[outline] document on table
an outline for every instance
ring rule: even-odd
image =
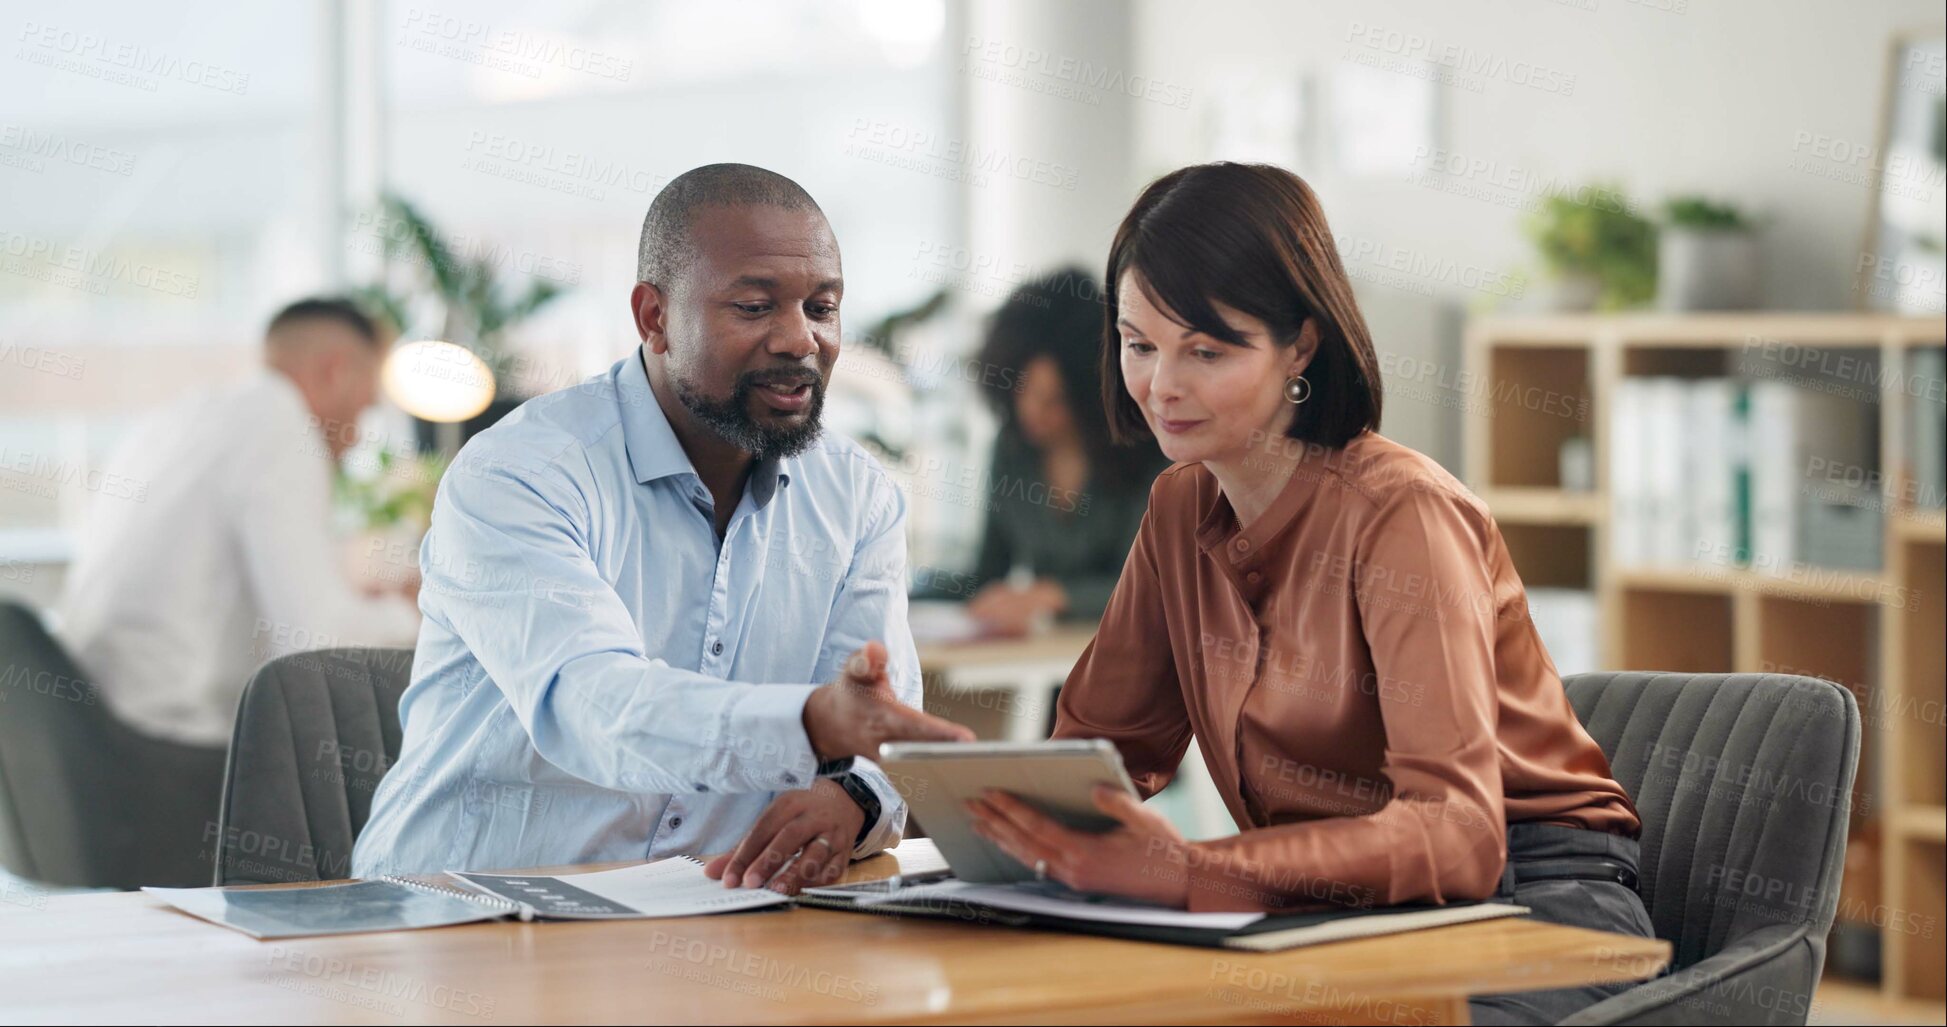
[[[523,875],[448,871],[446,877],[393,877],[292,888],[143,888],[145,892],[190,914],[263,940],[457,925],[517,916],[523,919],[619,919],[693,916],[787,905],[791,898],[763,888],[730,890],[704,875],[702,863],[690,857],[673,857],[653,863],[599,872],[564,875]],[[465,886],[449,887],[449,879]]]
[[[142,888],[145,893],[191,915],[260,939],[278,939],[459,925],[502,918],[513,910],[485,903],[479,897],[439,893],[386,881],[374,880],[290,888],[251,889],[237,888]]]
[[[672,857],[650,864],[598,872],[567,875],[518,875],[449,871],[449,876],[469,886],[526,908],[532,917],[568,919],[645,918],[694,916],[783,905],[791,901],[788,896],[762,888],[726,889],[721,882],[705,876],[702,863],[687,857]]]
[[[1002,910],[1105,923],[1234,931],[1263,919],[1263,913],[1196,913],[1108,898],[1094,897],[1055,886],[1038,886],[1031,884],[987,885],[951,880],[900,888],[889,893],[858,898],[856,905],[866,907],[890,903],[904,904],[955,901],[968,902]]]
[[[944,857],[939,851],[932,838],[904,839],[895,849],[887,850],[885,854],[894,858],[899,868],[899,876],[906,878],[914,878],[945,873],[950,869]]]

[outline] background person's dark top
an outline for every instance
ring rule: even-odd
[[[1052,488],[1043,478],[1040,453],[1027,443],[1004,433],[995,446],[988,475],[969,496],[990,504],[971,581],[955,589],[938,583],[914,590],[913,598],[969,600],[988,584],[1005,580],[1013,566],[1022,565],[1036,578],[1052,578],[1069,597],[1063,620],[1098,620],[1114,589],[1145,510],[1151,484],[1168,463],[1158,451],[1152,460],[1134,462],[1141,470],[1104,481],[1103,469],[1092,461],[1086,485],[1079,492]]]

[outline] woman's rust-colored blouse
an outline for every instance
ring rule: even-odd
[[[1368,431],[1338,450],[1278,439],[1300,462],[1269,510],[1242,531],[1214,476],[1200,464],[1178,465],[1161,474],[1098,633],[1060,690],[1055,737],[1112,739],[1145,798],[1167,785],[1193,736],[1241,834],[1201,844],[1188,859],[1191,910],[1269,910],[1482,899],[1495,893],[1504,866],[1506,823],[1546,821],[1637,837],[1641,822],[1598,746],[1580,725],[1528,613],[1524,590],[1497,528],[1482,502],[1432,460]]]

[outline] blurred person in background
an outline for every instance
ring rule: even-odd
[[[317,298],[291,303],[271,320],[264,339],[264,367],[242,382],[184,399],[135,424],[104,468],[104,479],[140,483],[126,495],[98,495],[87,514],[59,608],[58,631],[113,710],[139,731],[187,744],[227,745],[241,692],[255,668],[268,659],[304,649],[367,644],[411,644],[419,618],[411,595],[366,595],[345,575],[331,524],[334,465],[358,439],[356,421],[374,403],[388,342],[373,321],[346,300]]]
[[[984,396],[1001,422],[986,483],[991,502],[974,571],[977,587],[967,611],[988,629],[1000,634],[1024,634],[1038,621],[1056,618],[1091,622],[1099,618],[1113,590],[1143,514],[1150,485],[1168,462],[1152,442],[1120,447],[1113,442],[1101,400],[1100,343],[1103,287],[1085,271],[1069,267],[1019,287],[994,315],[978,357]]]

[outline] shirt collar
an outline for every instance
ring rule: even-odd
[[[649,383],[639,347],[616,365],[612,372],[627,452],[637,481],[643,484],[662,478],[687,474],[700,480],[689,457],[676,436]],[[779,459],[760,461],[753,466],[747,487],[756,506],[765,506],[781,487],[789,486],[790,475]]]
[[[1221,551],[1232,564],[1252,563],[1288,529],[1292,527],[1318,490],[1320,479],[1335,472],[1335,463],[1343,458],[1343,450],[1320,450],[1310,444],[1293,442],[1306,447],[1305,452],[1270,507],[1251,525],[1240,529],[1232,507],[1220,488],[1213,489],[1213,496],[1195,532],[1196,543],[1203,552]]]

